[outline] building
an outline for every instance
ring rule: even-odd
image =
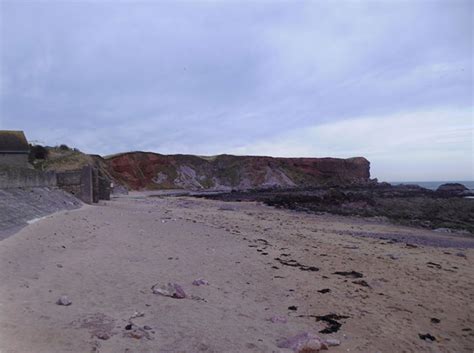
[[[0,130],[0,166],[4,166],[21,167],[29,168],[31,167],[28,162],[29,152],[30,150],[29,145],[23,131]]]

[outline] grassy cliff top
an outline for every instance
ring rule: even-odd
[[[36,159],[32,161],[32,163],[36,169],[45,170],[52,170],[60,172],[65,171],[76,170],[81,168],[87,165],[93,165],[94,161],[92,157],[88,155],[83,153],[76,149],[63,148],[59,147],[46,147],[48,152],[45,159]]]

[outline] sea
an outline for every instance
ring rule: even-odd
[[[458,183],[462,184],[468,188],[469,189],[474,191],[474,181],[406,181],[402,182],[392,181],[394,182],[389,182],[390,184],[395,185],[403,185],[401,184],[408,185],[406,184],[413,185],[418,185],[422,187],[427,189],[436,190],[440,185],[448,183]]]

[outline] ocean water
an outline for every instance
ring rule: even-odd
[[[471,190],[474,190],[474,181],[406,181],[404,182],[390,182],[390,184],[394,185],[407,184],[414,185],[418,185],[424,188],[428,189],[435,190],[441,185],[447,183],[458,183],[462,184]]]

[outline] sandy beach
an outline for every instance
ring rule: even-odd
[[[277,347],[278,340],[306,332],[340,340],[339,346],[329,348],[329,352],[473,352],[474,346],[474,238],[456,238],[426,230],[397,226],[384,221],[326,215],[315,215],[275,209],[252,202],[233,203],[182,197],[151,197],[137,193],[128,196],[70,211],[59,212],[29,225],[0,243],[0,353],[130,352],[291,352]],[[152,285],[165,285],[169,282],[180,284],[187,298],[177,299],[153,293]],[[409,241],[411,237],[421,239],[443,238],[447,241],[436,247]],[[66,296],[73,304],[66,306],[55,304],[60,296]],[[201,278],[210,283],[196,286],[191,282]],[[389,234],[388,239],[377,239],[376,234]]]

